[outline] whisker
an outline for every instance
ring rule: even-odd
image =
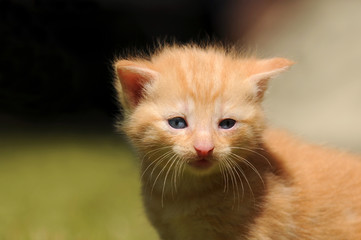
[[[222,166],[223,173],[224,185],[224,192],[227,193],[229,189],[228,184],[229,186],[229,181],[227,172],[226,167],[224,163],[223,162],[221,166]]]
[[[180,176],[183,177],[184,175],[184,171],[185,173],[186,166],[189,162],[189,160],[187,160],[184,158],[182,158],[182,159],[184,163],[183,164],[183,168]]]
[[[160,151],[167,148],[171,148],[171,146],[163,146],[165,147],[161,147],[154,149],[153,149],[147,152],[143,157],[141,161],[141,166],[143,165],[144,161],[147,156],[148,155],[149,155],[148,158],[149,159],[155,154]],[[151,154],[152,153],[154,154]]]
[[[227,167],[227,171],[230,173],[230,177],[232,185],[233,193],[233,197],[234,203],[232,204],[235,204],[236,200],[236,185],[235,176],[233,172],[232,163],[229,162],[229,159],[225,158],[224,161],[225,162]],[[233,206],[234,208],[234,205]]]
[[[252,197],[255,203],[255,198],[253,190],[249,181],[247,178],[246,174],[244,172],[240,166],[238,166],[238,169],[241,174],[245,180],[250,190]]]
[[[253,190],[250,183],[249,182],[249,181],[246,175],[241,167],[240,165],[239,167],[238,163],[236,166],[238,170],[241,174],[245,180],[250,190],[253,197],[254,199],[254,195]],[[229,156],[233,158],[235,157],[233,156]],[[237,161],[238,161],[238,159],[234,159]]]
[[[224,162],[225,160],[224,158],[222,162],[223,167],[226,180],[225,182],[226,184],[225,188],[226,186],[226,192],[228,192],[229,188],[230,181],[229,176],[229,172],[227,164]]]
[[[153,167],[151,172],[147,180],[147,184],[146,182],[147,186],[149,183],[153,178],[153,174],[158,167],[159,166],[165,161],[166,161],[167,158],[173,154],[170,150],[169,152],[165,153],[159,157],[154,161],[156,163]]]
[[[237,198],[238,199],[237,203],[237,207],[239,208],[240,202],[240,192],[238,184],[237,177],[238,175],[238,180],[239,180],[241,185],[242,191],[244,193],[244,189],[243,185],[242,180],[239,175],[237,169],[238,165],[237,162],[231,159],[228,159],[230,163],[232,166],[232,172],[234,176],[234,180],[236,184],[236,188]],[[243,193],[242,196],[242,200],[244,195]]]
[[[168,159],[166,163],[158,174],[153,183],[153,185],[151,191],[151,196],[153,192],[153,191],[157,181],[158,180],[160,176],[164,171],[167,167],[168,165],[171,161],[174,156],[176,156],[173,152],[173,156],[172,157]],[[162,195],[163,197],[163,193],[162,191]],[[162,206],[163,208],[163,205]]]
[[[179,180],[183,178],[187,163],[189,162],[183,157],[182,157],[180,161],[181,161],[181,164],[179,172],[178,177]]]
[[[223,192],[225,193],[227,189],[227,184],[225,170],[223,165],[224,165],[223,161],[219,162],[219,168],[222,175],[223,176],[224,186]]]
[[[170,171],[171,171],[172,167],[176,161],[172,159],[176,159],[177,157],[177,156],[175,153],[169,160],[170,163],[171,161],[171,163],[168,169],[164,178],[162,190],[162,195],[161,202],[162,208],[164,205],[164,192],[166,184],[167,179]],[[168,163],[166,164],[167,166],[168,164]]]
[[[153,176],[153,174],[156,168],[166,159],[171,155],[174,154],[174,153],[170,151],[162,155],[156,160],[157,163],[156,164],[153,168],[151,172],[150,177],[151,179]]]
[[[168,152],[166,152],[161,155],[156,159],[149,164],[143,172],[141,176],[140,175],[140,179],[143,179],[144,174],[145,174],[152,165],[156,163],[161,159],[162,159],[162,157],[170,152],[169,150]],[[152,156],[158,152],[156,151],[151,151],[155,153]],[[161,150],[165,148],[163,148],[161,149],[155,149],[159,151]],[[144,158],[143,156],[142,164],[143,166],[143,162]],[[151,156],[148,157],[148,158],[149,159]]]
[[[175,181],[174,178],[177,170],[177,166],[179,163],[178,161],[179,157],[177,156],[176,160],[175,158],[175,163],[174,168],[170,177],[171,185],[172,186],[171,189],[172,197],[174,200],[174,192],[176,192],[176,185],[174,181]]]
[[[253,153],[261,157],[266,160],[266,162],[270,165],[268,166],[273,167],[268,158],[266,157],[262,154],[258,152],[248,148],[240,147],[229,147],[232,149],[236,149],[248,151]],[[255,148],[257,149],[264,150],[263,148]]]
[[[232,146],[229,148],[238,148],[243,149],[244,148],[250,150],[255,149],[265,151],[265,149],[261,147],[258,147],[252,146],[252,149],[244,147],[236,146]]]
[[[234,159],[239,160],[242,162],[243,162],[248,166],[257,174],[261,181],[264,187],[264,181],[261,175],[255,166],[249,161],[245,158],[233,153],[230,153],[230,156],[234,157]]]
[[[238,172],[238,171],[242,171],[241,167],[238,165],[238,163],[233,160],[230,160],[232,159],[229,160],[233,162],[235,167],[236,167],[235,172],[238,177],[239,181],[241,185],[242,193],[242,200],[244,197],[244,192],[245,194],[244,190],[244,187],[242,179]]]
[[[177,193],[177,177],[179,174],[180,168],[182,165],[181,157],[177,156],[176,160],[177,162],[175,166],[173,167],[175,168],[172,174],[172,177],[174,185],[173,184],[175,193]]]

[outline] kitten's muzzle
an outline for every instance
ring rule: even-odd
[[[197,169],[206,169],[210,168],[213,164],[213,161],[210,160],[205,158],[201,158],[198,160],[192,161],[191,160],[188,164],[193,167]]]
[[[194,148],[196,151],[198,158],[190,162],[189,161],[189,165],[195,168],[200,169],[206,169],[212,166],[213,164],[211,157],[214,149],[214,145],[212,144],[198,144],[200,145],[195,145]]]

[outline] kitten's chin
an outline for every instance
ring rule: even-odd
[[[206,159],[200,159],[198,160],[189,162],[188,165],[193,168],[196,169],[202,170],[206,170],[210,168],[214,165],[214,162],[211,161]]]
[[[216,161],[207,159],[195,159],[195,160],[188,162],[188,170],[194,174],[199,175],[199,174],[201,175],[208,174],[214,172],[215,166],[217,165]]]

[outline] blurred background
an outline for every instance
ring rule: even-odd
[[[145,219],[140,199],[137,163],[130,147],[121,135],[115,133],[113,126],[115,116],[120,114],[114,99],[111,63],[115,56],[140,51],[151,52],[157,41],[174,41],[179,43],[215,41],[256,49],[260,57],[280,56],[292,59],[297,63],[292,69],[272,82],[264,104],[270,124],[290,131],[312,142],[324,144],[360,153],[361,149],[361,64],[361,0],[340,1],[334,0],[307,1],[269,0],[250,1],[246,0],[63,0],[0,0],[0,239],[75,239],[79,240],[108,239],[157,239],[156,234]]]

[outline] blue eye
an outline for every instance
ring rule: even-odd
[[[183,129],[187,127],[187,124],[184,118],[180,117],[173,117],[175,118],[168,119],[168,123],[172,128],[179,129]]]
[[[220,120],[219,126],[220,128],[225,129],[229,129],[233,127],[235,125],[236,121],[232,119],[228,118],[226,119],[225,119],[221,121]]]

